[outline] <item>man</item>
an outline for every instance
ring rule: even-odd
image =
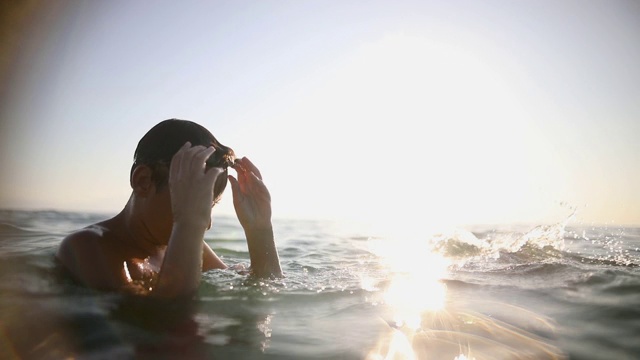
[[[92,288],[108,290],[123,290],[168,298],[192,296],[198,288],[202,271],[227,267],[203,240],[204,232],[211,227],[211,210],[222,194],[228,179],[231,183],[234,207],[240,223],[245,232],[250,256],[252,274],[259,277],[282,277],[272,229],[270,195],[257,168],[246,157],[236,160],[233,150],[220,144],[204,127],[188,120],[170,119],[161,122],[148,131],[138,144],[130,174],[131,195],[123,210],[115,217],[74,232],[63,239],[56,255],[61,264],[80,282]],[[229,166],[236,170],[237,178],[226,173]]]

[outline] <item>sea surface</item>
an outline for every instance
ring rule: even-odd
[[[438,359],[459,360],[484,359],[640,359],[640,228],[592,227],[572,223],[571,217],[549,224],[460,227],[422,233],[400,226],[383,230],[331,221],[273,219],[285,279],[259,281],[230,269],[205,272],[198,293],[191,302],[162,303],[146,298],[91,291],[71,282],[57,267],[53,257],[60,240],[69,232],[106,218],[111,214],[0,210],[0,359]],[[227,264],[250,264],[243,233],[235,217],[214,217],[214,228],[206,233],[205,239]]]

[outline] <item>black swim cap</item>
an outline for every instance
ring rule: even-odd
[[[130,178],[136,166],[142,164],[151,166],[159,163],[170,164],[171,160],[177,151],[188,141],[194,146],[213,146],[217,149],[212,157],[218,162],[222,164],[232,164],[235,157],[234,151],[230,148],[223,145],[204,127],[192,121],[179,119],[174,118],[162,121],[150,129],[140,140],[134,153],[134,162],[131,169]],[[166,184],[166,180],[163,175],[162,179],[158,179],[158,185],[162,185]]]
[[[194,122],[188,120],[174,119],[169,119],[161,122],[150,129],[140,140],[134,154],[134,162],[138,164],[151,164],[159,162],[164,162],[169,163],[176,152],[188,141],[194,146],[200,145],[205,146],[213,146],[218,150],[223,150],[223,153],[229,153],[233,154],[233,150],[219,143],[211,133],[204,127]]]

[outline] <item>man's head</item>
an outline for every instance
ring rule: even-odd
[[[234,163],[235,155],[232,149],[219,143],[207,129],[200,125],[191,121],[176,119],[168,119],[159,123],[149,130],[140,140],[134,154],[134,162],[131,168],[130,180],[136,167],[142,165],[148,166],[152,172],[151,178],[158,192],[168,184],[169,168],[171,160],[176,152],[188,141],[194,146],[213,146],[216,150],[212,156],[207,160],[207,167],[221,167],[225,169]],[[220,175],[214,187],[214,200],[218,200],[227,183],[226,171]]]

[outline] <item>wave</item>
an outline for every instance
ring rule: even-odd
[[[610,233],[600,233],[594,238],[590,237],[583,231],[582,235],[565,230],[573,214],[566,219],[556,224],[536,226],[526,232],[492,231],[481,233],[475,233],[466,230],[458,229],[449,232],[436,234],[429,239],[430,250],[451,260],[458,266],[463,266],[469,262],[473,263],[490,262],[500,264],[510,264],[514,265],[523,264],[570,263],[594,266],[598,265],[611,266],[638,267],[640,262],[640,254],[635,238],[631,238],[623,232],[617,236]]]
[[[564,238],[566,222],[553,225],[544,225],[538,226],[523,234],[512,232],[493,232],[486,234],[484,238],[479,238],[472,232],[455,228],[452,232],[436,234],[430,240],[433,250],[449,257],[456,258],[473,257],[481,255],[488,257],[498,257],[499,253],[508,253],[529,252],[533,255],[539,250],[544,250],[548,255],[554,251],[562,251],[565,247]]]
[[[0,223],[0,235],[5,236],[10,235],[10,236],[27,234],[40,233],[39,231],[33,230],[13,224],[7,223]]]

